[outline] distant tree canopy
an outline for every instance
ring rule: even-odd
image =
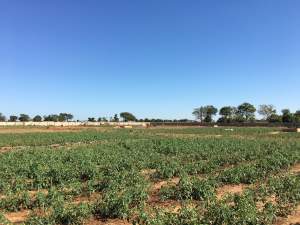
[[[11,115],[9,119],[10,122],[16,122],[18,119],[18,117],[14,115]]]
[[[293,115],[290,111],[289,109],[283,109],[282,112],[282,122],[289,123],[294,121]]]
[[[297,110],[294,115],[295,121],[296,122],[300,122],[300,110]]]
[[[49,114],[51,115],[44,116],[44,121],[50,121],[57,122],[58,120],[58,115],[56,114]]]
[[[233,121],[234,119],[235,112],[238,110],[234,107],[229,106],[225,106],[220,109],[219,114],[221,116],[218,121],[219,122],[226,122],[228,123]]]
[[[26,122],[30,120],[30,119],[29,115],[25,114],[20,114],[19,119],[21,122]]]
[[[62,122],[71,120],[72,118],[73,120],[73,115],[69,113],[60,113],[58,116],[58,121]]]
[[[0,114],[0,120],[1,122],[6,121],[6,117],[1,113]]]
[[[130,121],[136,121],[137,120],[135,116],[131,113],[127,112],[124,112],[120,113],[120,117],[124,120],[123,121],[127,122]]]
[[[105,117],[99,117],[97,121],[100,122],[108,122],[107,118]]]
[[[41,122],[42,121],[42,117],[39,115],[35,115],[37,116],[33,117],[33,121],[36,122]]]
[[[268,123],[269,122],[274,123],[278,122],[276,123],[282,122],[282,116],[275,114],[273,114],[271,115],[267,118]]]
[[[276,110],[274,106],[273,105],[269,105],[263,104],[264,105],[259,105],[258,113],[263,117],[263,119],[267,120],[271,115],[276,114]]]
[[[212,105],[206,105],[208,106],[203,106],[194,109],[193,114],[196,118],[200,120],[200,122],[212,122],[212,118],[218,111],[218,109]]]
[[[255,115],[256,109],[252,104],[245,102],[237,107],[237,120],[242,122],[243,121],[253,121],[255,119]]]
[[[44,121],[51,121],[56,122],[58,121],[63,122],[68,121],[72,119],[73,119],[73,115],[69,113],[60,113],[59,115],[55,114],[52,114],[44,116]]]
[[[205,108],[202,106],[198,108],[196,108],[194,109],[193,114],[195,116],[196,120],[200,120],[200,122],[203,122],[205,115],[204,116],[205,112]]]
[[[115,114],[113,118],[114,123],[115,122],[119,122],[119,119],[118,114]]]
[[[89,117],[88,120],[90,122],[96,122],[95,118],[93,117]]]
[[[231,106],[225,106],[220,108],[219,112],[220,118],[216,121],[219,123],[244,122],[255,121],[255,114],[256,110],[255,106],[246,102],[241,104],[237,107]],[[294,113],[291,113],[289,109],[283,109],[281,115],[276,114],[276,108],[272,105],[262,104],[264,105],[259,105],[257,112],[263,117],[263,120],[270,122],[296,123],[300,123],[300,110],[298,110]],[[219,111],[215,107],[211,105],[202,106],[193,110],[192,114],[201,122],[212,122],[212,117]]]

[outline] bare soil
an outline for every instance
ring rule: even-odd
[[[24,222],[26,220],[30,213],[30,210],[21,210],[23,211],[14,212],[10,212],[3,215],[7,218],[5,219],[9,220],[11,223],[18,224]]]
[[[291,173],[300,173],[300,163],[296,163],[298,164],[293,165],[290,170]]]
[[[300,223],[300,205],[298,205],[298,206],[293,213],[286,218],[281,218],[277,220],[276,225],[299,225]]]
[[[242,184],[239,184],[235,185],[225,185],[221,187],[220,186],[217,190],[217,198],[220,199],[227,194],[240,194],[244,191],[247,186],[248,188],[248,185]]]

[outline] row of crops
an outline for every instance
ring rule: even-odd
[[[29,211],[28,215],[23,222],[27,224],[87,224],[90,219],[101,221],[117,219],[133,224],[269,224],[274,224],[291,214],[300,202],[300,174],[290,169],[300,163],[300,143],[298,134],[270,134],[273,129],[261,129],[241,128],[229,131],[222,129],[194,129],[111,130],[104,132],[88,131],[68,133],[10,134],[0,135],[0,146],[28,146],[21,150],[17,149],[0,154],[0,224],[10,224],[9,213]],[[234,194],[229,191],[220,197],[217,191],[229,185],[243,185],[243,191]],[[71,146],[65,144],[79,141],[82,144]],[[51,144],[61,144],[60,148],[52,148]],[[171,134],[183,134],[180,137]],[[153,188],[162,183],[158,189]],[[163,133],[171,136],[161,135]],[[173,206],[178,206],[175,210]]]

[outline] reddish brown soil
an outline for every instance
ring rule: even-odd
[[[300,163],[294,165],[290,168],[290,172],[293,173],[300,173]]]
[[[76,204],[85,203],[94,202],[100,197],[100,193],[93,193],[89,196],[81,196],[75,197],[72,202],[72,203]]]
[[[30,210],[25,210],[21,211],[15,212],[10,212],[3,215],[6,217],[7,221],[8,219],[11,223],[15,223],[16,224],[24,222],[27,218],[30,213]]]
[[[248,185],[242,184],[238,184],[236,185],[225,185],[217,189],[217,198],[220,199],[227,194],[238,194],[242,193],[247,186]]]
[[[286,218],[281,218],[277,220],[276,225],[299,225],[300,223],[300,205],[298,205],[298,206],[293,213]]]
[[[153,207],[158,207],[163,208],[171,212],[177,212],[181,209],[181,205],[180,202],[174,200],[170,200],[162,201],[160,198],[159,193],[160,189],[164,186],[171,185],[177,185],[180,179],[181,178],[175,177],[171,179],[166,181],[161,181],[154,183],[151,187],[148,202],[149,205]]]

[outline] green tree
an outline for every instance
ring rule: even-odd
[[[297,110],[294,114],[295,122],[298,122],[299,124],[300,120],[300,110]]]
[[[30,117],[26,114],[20,114],[19,119],[21,122],[26,122],[30,120]]]
[[[221,118],[219,118],[219,122],[231,122],[233,118],[234,112],[234,107],[229,106],[225,106],[221,108],[219,112],[219,115],[221,115]]]
[[[11,115],[9,121],[12,122],[16,122],[18,118],[17,116],[13,115]]]
[[[88,120],[90,122],[96,122],[95,118],[93,117],[89,117]]]
[[[213,116],[217,114],[218,110],[217,108],[212,105],[208,105],[206,106],[205,107],[206,111],[206,115],[204,119],[205,122],[212,122],[213,120],[213,118],[212,120]]]
[[[108,121],[106,117],[99,117],[97,121],[100,122],[107,122]]]
[[[49,114],[51,115],[44,116],[44,121],[50,121],[57,122],[59,117],[57,114]]]
[[[1,113],[0,114],[0,120],[1,122],[6,121],[6,117]]]
[[[75,117],[70,113],[67,113],[66,116],[67,121],[71,120]]]
[[[273,105],[269,105],[263,104],[264,105],[259,105],[258,113],[262,116],[264,120],[267,120],[271,115],[276,114],[276,110],[274,106]]]
[[[203,121],[206,115],[206,111],[205,107],[202,106],[198,108],[195,108],[192,114],[195,116],[196,120],[199,120],[200,122],[204,122]]]
[[[255,119],[255,114],[256,108],[252,104],[245,102],[237,107],[237,115],[238,121],[242,121],[240,120],[246,121],[250,121]]]
[[[267,121],[273,123],[278,122],[282,122],[282,116],[275,114],[270,115],[267,119]]]
[[[60,113],[58,116],[58,121],[62,122],[71,120],[72,118],[73,120],[73,115],[69,113]]]
[[[193,114],[196,118],[197,119],[201,122],[205,121],[206,122],[212,122],[212,118],[218,111],[219,110],[212,105],[206,105],[208,106],[203,106],[194,109]]]
[[[291,113],[289,109],[283,109],[282,112],[282,122],[287,123],[293,122],[294,120],[293,114]]]
[[[42,117],[40,115],[36,115],[33,119],[34,122],[41,122],[42,121]]]
[[[117,114],[115,114],[113,118],[114,123],[115,122],[118,122],[119,120],[119,118]]]
[[[127,122],[130,121],[136,121],[137,120],[135,116],[131,113],[127,112],[124,112],[120,113],[120,117],[124,120],[123,121]]]

